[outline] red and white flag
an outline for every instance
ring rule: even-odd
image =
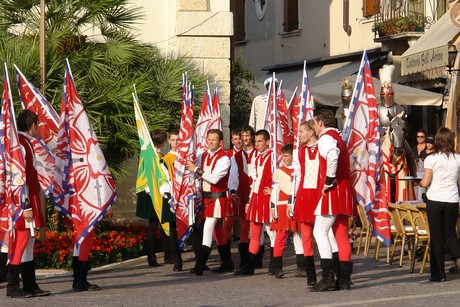
[[[196,145],[196,156],[199,161],[203,153],[207,151],[208,147],[206,141],[206,136],[207,132],[210,128],[213,118],[213,100],[210,93],[209,83],[207,81],[207,85],[204,93],[200,111],[198,119],[196,124],[196,128],[194,133]]]
[[[350,155],[351,178],[353,187],[358,205],[363,206],[371,223],[372,221],[374,235],[387,246],[391,246],[390,216],[389,216],[387,196],[384,187],[381,186],[381,164],[380,131],[376,99],[370,67],[366,51],[364,51],[362,60],[356,81],[352,100],[350,106],[350,112],[346,119],[344,127],[343,138],[348,148]]]
[[[220,113],[220,101],[218,85],[217,79],[215,82],[215,87],[212,99],[212,117],[209,129],[217,129],[222,130],[222,121]]]
[[[284,88],[283,90],[280,83],[280,86],[276,100],[277,108],[277,113],[280,129],[281,127],[281,131],[282,141],[283,145],[290,143],[294,142],[293,141],[290,130],[289,123],[289,116],[287,103],[285,95]]]
[[[20,101],[23,109],[27,109],[37,114],[39,124],[37,137],[28,137],[34,149],[37,173],[39,182],[42,189],[47,196],[52,193],[52,187],[54,172],[55,155],[59,120],[59,116],[43,95],[32,85],[15,64],[17,75]]]
[[[182,88],[182,110],[177,153],[176,160],[174,164],[174,181],[173,185],[174,199],[177,202],[176,207],[176,223],[179,246],[182,247],[190,233],[193,224],[195,219],[195,202],[194,200],[196,191],[194,174],[186,168],[187,162],[196,163],[196,152],[194,136],[194,122],[193,113],[194,109],[193,90],[192,86],[187,83],[187,75],[184,73]]]
[[[8,259],[12,259],[14,248],[10,248],[14,242],[14,224],[22,215],[28,193],[25,187],[26,183],[25,163],[23,154],[20,146],[14,111],[9,79],[6,63],[4,66],[4,78],[2,99],[2,105],[0,119],[0,150],[1,154],[0,173],[0,245],[8,249]]]
[[[293,148],[293,164],[294,168],[300,168],[299,155],[300,142],[299,133],[299,129],[302,122],[313,119],[313,108],[314,108],[312,96],[310,91],[310,87],[306,65],[306,61],[304,61],[303,73],[302,80],[300,97],[300,101],[294,98],[290,105],[291,113],[293,117],[293,135],[294,139]],[[288,204],[292,204],[294,211],[295,209],[295,196],[294,198],[296,184],[299,179],[296,171],[294,171],[293,179],[291,187],[291,196],[289,199]]]
[[[77,92],[69,64],[67,59],[61,107],[61,112],[56,155],[53,191],[53,203],[56,209],[75,222],[85,225],[85,229],[76,242],[77,248],[103,217],[107,211],[114,203],[116,196],[116,187],[95,133],[81,102]]]

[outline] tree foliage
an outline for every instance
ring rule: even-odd
[[[60,108],[65,64],[65,58],[69,60],[79,94],[93,126],[112,172],[116,178],[123,174],[122,163],[128,158],[138,154],[139,148],[131,94],[135,84],[139,99],[151,128],[178,128],[180,120],[182,72],[188,72],[189,79],[195,86],[195,93],[202,94],[206,78],[200,74],[192,62],[183,57],[163,57],[156,48],[140,43],[133,34],[135,22],[142,18],[142,10],[128,5],[129,0],[47,0],[45,12],[46,28],[46,81],[43,93],[59,113]],[[17,65],[34,85],[40,86],[39,49],[39,18],[40,13],[39,0],[0,0],[0,59],[8,64],[10,75],[14,77],[13,64]],[[17,94],[14,90],[14,101],[18,101]]]
[[[231,92],[233,96],[231,100],[230,129],[232,130],[248,124],[250,113],[247,111],[251,109],[252,102],[251,88],[255,88],[255,77],[244,65],[244,64],[240,58],[232,63],[231,70]]]

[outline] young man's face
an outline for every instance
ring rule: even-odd
[[[256,135],[255,138],[255,146],[257,150],[261,153],[265,152],[269,147],[270,143],[270,140],[265,140],[263,136],[264,135]]]
[[[242,145],[242,141],[240,135],[232,135],[231,140],[232,145],[237,149],[241,149]]]
[[[282,153],[282,159],[283,163],[287,166],[291,166],[292,164],[293,158],[291,153]]]
[[[209,133],[207,137],[207,144],[210,151],[214,152],[218,150],[221,145],[221,141],[222,142],[219,138],[219,135],[215,133]]]
[[[168,141],[171,147],[172,152],[173,151],[177,151],[178,145],[178,140],[179,136],[175,134],[170,134],[169,139]]]
[[[304,126],[306,125],[301,125],[299,129],[299,137],[301,144],[305,144],[309,142],[313,133]]]
[[[248,131],[246,131],[241,133],[242,142],[244,147],[252,147],[253,145],[253,139],[250,132]]]

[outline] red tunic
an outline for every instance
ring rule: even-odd
[[[290,218],[286,213],[287,205],[290,194],[290,188],[291,188],[294,170],[292,167],[288,167],[283,165],[278,168],[273,176],[273,181],[279,183],[279,192],[276,209],[277,209],[277,220],[272,220],[270,227],[271,230],[292,231],[297,231],[301,227],[297,227],[297,223]]]
[[[233,147],[227,151],[226,154],[229,158],[231,158],[237,153],[241,151],[241,149],[239,150],[235,149],[235,147]]]
[[[37,171],[34,165],[34,151],[31,143],[23,133],[19,133],[19,141],[25,152],[25,161],[26,183],[28,187],[29,191],[29,200],[31,204],[34,215],[34,221],[36,227],[44,227],[44,219],[41,208],[40,195],[40,191]],[[25,229],[25,223],[22,215],[16,223],[16,229]]]
[[[259,154],[252,165],[255,169],[250,171],[255,173],[256,177],[252,185],[252,193],[246,217],[247,220],[258,223],[266,223],[270,222],[270,195],[264,195],[263,190],[267,187],[271,188],[272,186],[271,154],[271,150],[268,150],[264,155]]]
[[[238,167],[238,178],[239,182],[238,184],[237,195],[240,201],[235,213],[239,216],[246,217],[245,209],[245,205],[249,202],[250,188],[252,184],[252,179],[249,174],[249,169],[253,160],[254,160],[257,155],[257,151],[255,148],[248,154],[246,151],[242,150],[236,153],[234,157]]]
[[[223,218],[232,213],[227,211],[230,209],[228,197],[221,197],[213,200],[212,198],[203,199],[203,204],[205,208],[204,217],[210,217]],[[218,150],[211,158],[207,152],[204,153],[202,159],[202,169],[205,171],[213,171],[218,160],[222,158],[222,157],[226,157],[226,153],[222,150]],[[205,187],[207,184],[203,179],[203,192],[227,192],[228,178],[229,174],[227,171],[227,175],[222,178],[215,184],[209,184],[210,188],[209,189]]]
[[[319,157],[317,144],[310,147],[304,144],[301,147],[299,151],[299,160],[301,172],[300,180],[295,202],[294,219],[296,221],[307,223],[315,223],[315,215],[314,213],[319,200],[321,196],[321,192],[318,188],[319,168]]]
[[[327,190],[326,194],[322,196],[318,205],[320,210],[318,215],[335,215],[339,214],[351,216],[353,215],[353,204],[354,198],[351,185],[350,176],[350,163],[348,150],[337,129],[330,129],[323,134],[328,135],[334,138],[340,151],[338,159],[336,174],[337,183],[334,183],[333,187]],[[327,161],[320,155],[318,190],[320,194],[326,182]]]

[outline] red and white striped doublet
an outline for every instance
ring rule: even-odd
[[[204,217],[210,217],[223,218],[227,216],[228,205],[229,205],[227,197],[220,197],[216,199],[203,197],[203,204],[205,208]],[[202,168],[204,172],[212,173],[215,169],[217,162],[221,159],[229,159],[225,152],[220,149],[211,155],[207,152],[203,153],[202,162]],[[203,192],[227,192],[227,188],[228,178],[229,174],[227,169],[227,174],[215,184],[210,183],[203,179],[202,188]]]
[[[354,196],[352,190],[350,178],[350,165],[348,149],[342,139],[338,130],[332,128],[328,128],[320,134],[318,145],[320,156],[318,190],[320,194],[326,182],[327,165],[328,161],[326,160],[329,150],[333,150],[334,146],[338,148],[340,152],[338,157],[336,173],[335,175],[336,181],[333,186],[326,191],[325,195],[322,195],[317,207],[315,211],[315,215],[335,215],[339,214],[351,216],[353,215]]]
[[[263,190],[267,187],[271,188],[272,186],[271,156],[271,150],[269,150],[264,153],[259,153],[255,160],[251,165],[251,173],[253,181],[252,188],[252,192],[246,217],[248,221],[259,223],[263,223],[270,222],[270,195],[264,195]]]
[[[276,211],[277,209],[277,220],[272,221],[270,225],[270,230],[293,231],[300,230],[300,227],[297,227],[297,223],[288,217],[286,210],[292,184],[294,169],[293,167],[288,167],[282,164],[275,172],[273,176],[273,181],[279,185],[279,192],[278,199],[273,199],[277,196],[272,194],[272,201],[277,201]]]
[[[299,159],[301,175],[299,185],[296,196],[294,215],[294,220],[297,221],[307,223],[315,223],[315,215],[314,213],[319,200],[321,196],[321,191],[318,187],[319,169],[319,157],[317,144],[309,146],[305,144],[301,146],[299,153]]]
[[[245,205],[248,203],[250,194],[251,186],[253,181],[250,175],[250,168],[252,163],[257,155],[257,151],[254,147],[249,153],[244,150],[242,150],[235,154],[234,158],[238,168],[238,184],[237,195],[240,201],[235,213],[236,215],[246,217],[245,209]]]

